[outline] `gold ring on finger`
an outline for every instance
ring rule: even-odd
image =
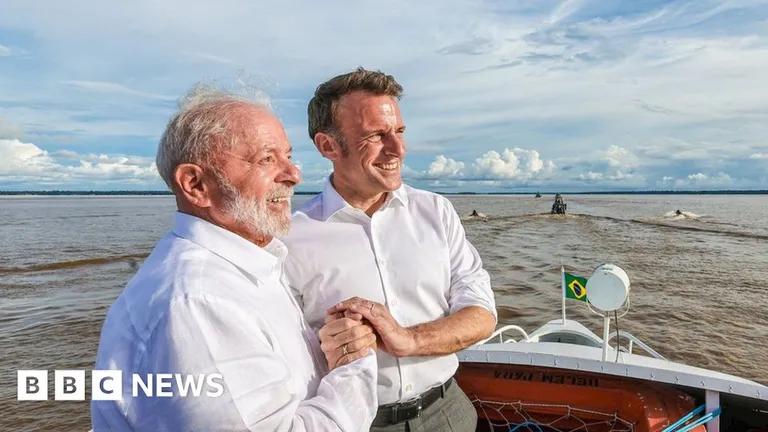
[[[348,344],[343,344],[341,348],[342,348],[342,353],[345,357],[348,353]]]

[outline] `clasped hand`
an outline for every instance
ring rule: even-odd
[[[363,357],[367,354],[368,350],[379,348],[396,357],[402,357],[410,355],[415,352],[416,343],[414,332],[407,328],[400,326],[385,306],[381,304],[357,297],[353,297],[338,304],[328,309],[324,324],[319,333],[321,347],[326,357],[329,369],[333,369]]]

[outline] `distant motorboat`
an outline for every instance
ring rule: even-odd
[[[469,218],[475,219],[479,219],[485,222],[486,221],[488,220],[488,216],[486,214],[478,212],[474,208],[472,212],[469,216]]]
[[[566,214],[567,205],[560,194],[556,194],[554,202],[551,210],[551,214]]]
[[[536,193],[535,198],[540,198],[543,196],[539,193]]]

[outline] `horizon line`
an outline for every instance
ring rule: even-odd
[[[617,190],[595,191],[509,191],[505,192],[495,191],[482,192],[474,191],[459,191],[455,192],[437,191],[430,191],[442,195],[534,195],[538,194],[547,195],[563,194],[578,195],[610,195],[630,194],[637,195],[692,194],[702,195],[743,194],[755,195],[768,194],[768,189],[748,189],[746,190]],[[108,196],[137,196],[142,195],[165,196],[173,196],[172,191],[152,190],[32,190],[0,190],[0,196],[36,195],[45,196],[70,196],[85,195]],[[317,195],[322,191],[296,191],[294,195]]]

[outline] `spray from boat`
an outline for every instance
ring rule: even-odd
[[[676,209],[676,210],[668,212],[664,214],[664,218],[675,220],[697,220],[703,217],[702,215],[699,215],[692,212]]]

